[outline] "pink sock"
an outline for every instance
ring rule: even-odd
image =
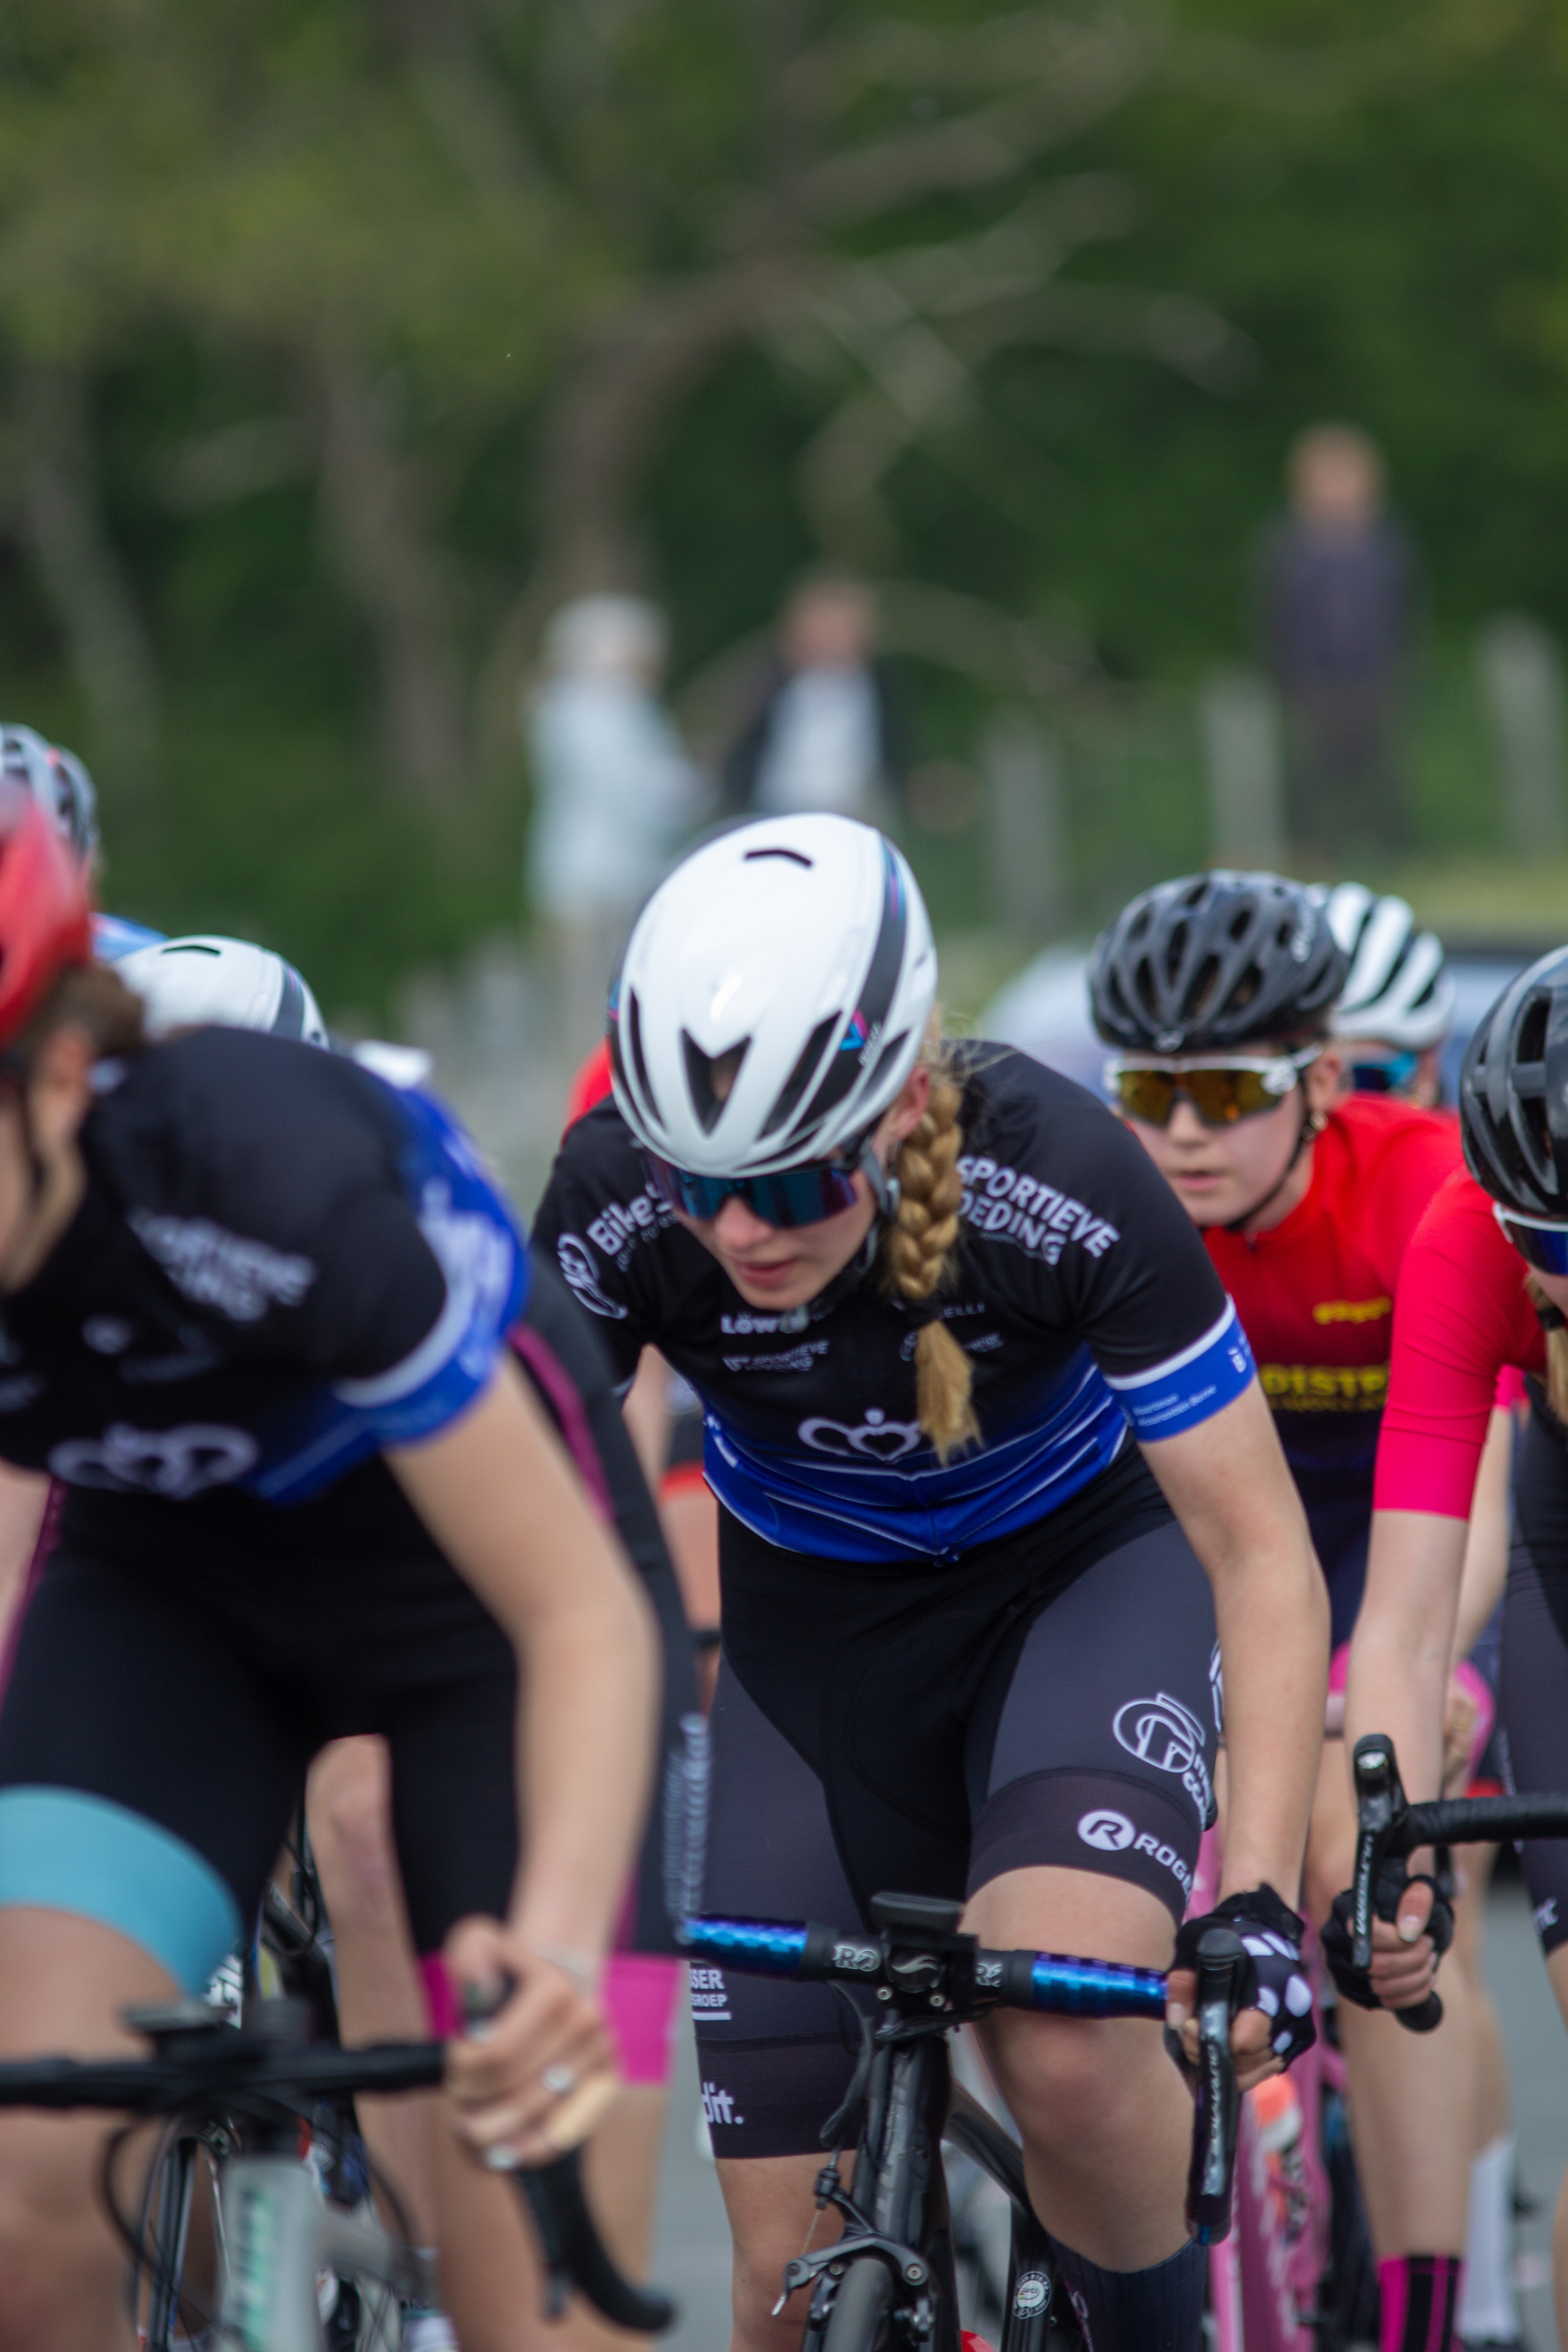
[[[1455,2327],[1462,2266],[1460,2256],[1415,2254],[1379,2262],[1378,2273],[1381,2300],[1380,2352],[1458,2352]]]

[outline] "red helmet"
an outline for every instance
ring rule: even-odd
[[[15,1041],[58,974],[65,969],[92,961],[90,910],[86,880],[67,843],[37,803],[15,785],[0,788],[0,1052]]]

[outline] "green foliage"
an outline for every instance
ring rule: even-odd
[[[992,0],[645,1],[641,6],[490,0],[16,0],[0,33],[0,698],[83,749],[103,787],[113,904],[174,928],[229,923],[296,953],[331,1001],[376,1015],[401,970],[517,915],[526,803],[511,711],[541,619],[592,562],[643,572],[673,611],[678,688],[758,635],[793,576],[824,556],[948,589],[1092,652],[1043,699],[1066,751],[1075,866],[1086,920],[1119,891],[1202,854],[1195,740],[1180,687],[1246,647],[1247,567],[1293,433],[1327,414],[1372,429],[1425,561],[1435,646],[1422,676],[1415,803],[1425,848],[1455,854],[1495,840],[1467,641],[1487,614],[1518,604],[1568,632],[1560,517],[1568,502],[1568,153],[1562,0],[1171,0],[1171,5],[992,5]],[[53,372],[86,387],[85,497],[102,545],[74,586],[42,533],[36,474]],[[144,632],[163,707],[151,777],[129,756],[87,609],[115,578]],[[422,630],[436,681],[450,668],[467,746],[460,786],[410,786],[392,688]],[[969,761],[998,687],[926,654],[909,673],[920,752]],[[988,891],[976,835],[916,842],[947,919],[981,921]],[[622,399],[616,440],[583,438]],[[345,383],[362,441],[343,442]]]

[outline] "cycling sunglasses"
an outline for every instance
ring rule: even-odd
[[[1414,1079],[1419,1056],[1412,1052],[1401,1052],[1384,1059],[1353,1061],[1349,1066],[1347,1075],[1352,1091],[1373,1094],[1396,1094],[1402,1092]]]
[[[857,1201],[856,1174],[865,1172],[879,1206],[889,1200],[889,1181],[866,1138],[851,1158],[838,1157],[752,1177],[735,1178],[703,1175],[685,1171],[649,1152],[642,1154],[655,1192],[669,1208],[703,1223],[717,1217],[728,1198],[738,1197],[758,1219],[773,1226],[793,1228],[819,1223],[851,1207]]]
[[[1221,1056],[1143,1063],[1116,1058],[1105,1064],[1105,1078],[1120,1109],[1130,1118],[1161,1128],[1167,1126],[1178,1099],[1187,1099],[1204,1125],[1219,1129],[1271,1110],[1296,1087],[1302,1071],[1317,1059],[1322,1048],[1317,1045],[1295,1053],[1267,1057]]]
[[[1500,1203],[1494,1203],[1493,1214],[1506,1239],[1533,1270],[1554,1276],[1568,1276],[1568,1223],[1536,1219],[1513,1213]]]

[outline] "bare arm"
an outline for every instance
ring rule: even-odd
[[[1514,1430],[1513,1414],[1505,1409],[1493,1409],[1478,1477],[1466,1544],[1454,1649],[1456,1663],[1468,1655],[1496,1609],[1506,1578],[1510,1541],[1510,1486]]]
[[[1226,1409],[1179,1436],[1144,1444],[1146,1456],[1209,1578],[1214,1595],[1225,1677],[1227,1795],[1223,1892],[1243,1891],[1268,1882],[1289,1902],[1295,1904],[1322,1737],[1329,1648],[1328,1597],[1300,1503],[1261,1392],[1256,1381]]]
[[[446,1432],[417,1446],[388,1450],[388,1464],[432,1535],[514,1643],[520,1667],[519,1787],[523,1858],[505,1928],[471,1924],[454,1932],[447,1952],[458,1975],[475,1983],[510,1973],[523,1988],[480,2048],[455,2050],[450,2080],[476,2143],[507,2142],[532,2161],[547,2151],[536,2129],[551,2101],[539,2085],[540,2069],[562,2063],[579,2076],[605,2064],[604,2038],[587,1990],[610,1939],[643,1820],[653,1751],[657,1666],[652,1621],[633,1576],[590,1508],[559,1444],[516,1368],[504,1359],[486,1395]]]
[[[1441,1792],[1444,1706],[1466,1549],[1467,1524],[1463,1519],[1412,1511],[1374,1512],[1365,1591],[1352,1637],[1346,1696],[1346,1762],[1359,1738],[1377,1733],[1392,1739],[1406,1793],[1415,1801],[1435,1798]]]

